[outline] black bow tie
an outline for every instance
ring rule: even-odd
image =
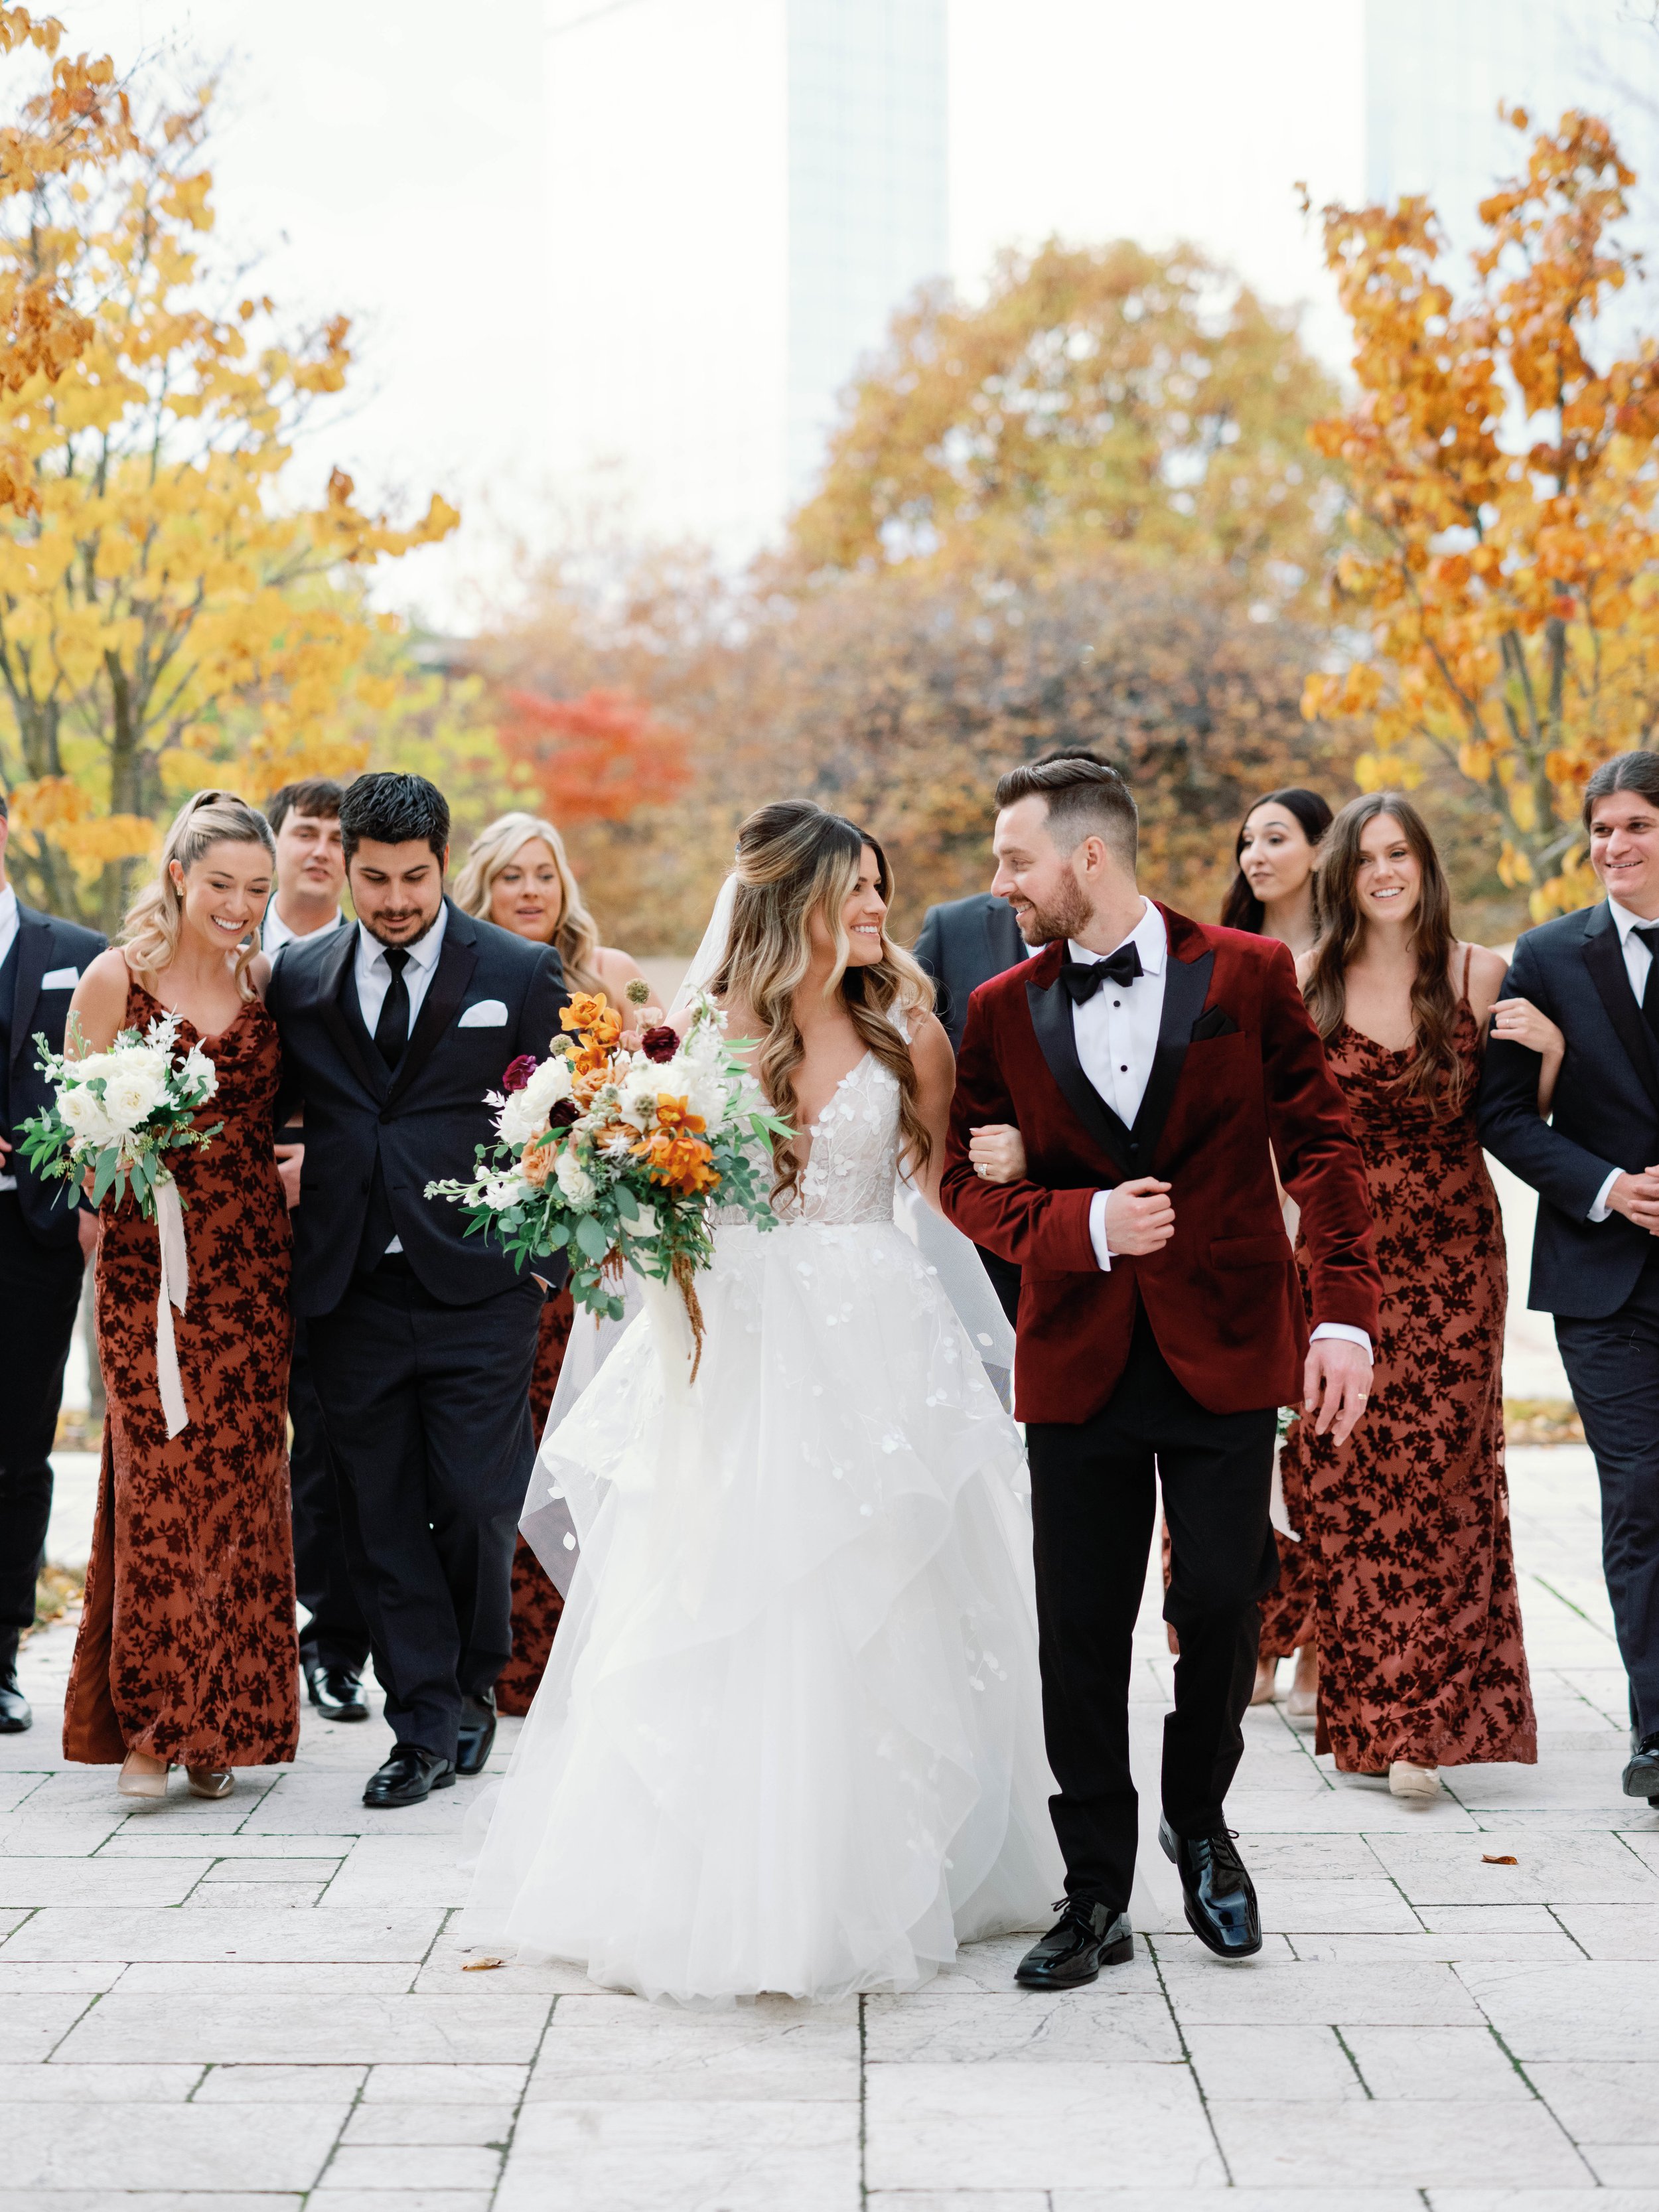
[[[1074,1005],[1087,1002],[1106,981],[1126,988],[1144,973],[1137,946],[1132,941],[1121,946],[1106,958],[1092,963],[1077,963],[1067,954],[1061,964],[1059,981]]]

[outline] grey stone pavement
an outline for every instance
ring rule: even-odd
[[[295,1766],[240,1773],[231,1800],[128,1809],[107,1771],[63,1766],[57,1735],[73,1630],[61,1624],[24,1649],[37,1729],[0,1742],[0,2211],[235,2207],[258,2212],[1534,2212],[1591,2201],[1613,2212],[1659,2212],[1659,1814],[1620,1796],[1624,1694],[1598,1572],[1594,1480],[1584,1451],[1514,1452],[1514,1512],[1542,1743],[1539,1767],[1468,1769],[1441,1802],[1419,1812],[1332,1771],[1276,1708],[1249,1716],[1248,1755],[1231,1804],[1271,1931],[1259,1961],[1224,1967],[1182,1931],[1164,1869],[1135,1962],[1058,1998],[1013,1988],[1018,1938],[978,1946],[924,1992],[815,2008],[769,2001],[725,2013],[682,2013],[593,1990],[571,1970],[506,1966],[472,1972],[447,1929],[466,1884],[457,1861],[470,1784],[408,1813],[367,1815],[358,1793],[386,1741],[383,1723],[328,1728],[309,1713]],[[1151,1772],[1170,1666],[1151,1590],[1139,1631],[1136,1756]]]

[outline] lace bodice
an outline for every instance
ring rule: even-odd
[[[899,1086],[896,1077],[868,1051],[841,1082],[811,1128],[811,1151],[795,1194],[778,1203],[779,1217],[786,1222],[841,1224],[891,1221],[899,1142]]]

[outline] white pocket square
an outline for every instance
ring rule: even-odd
[[[507,1009],[504,1002],[492,999],[477,1002],[464,1010],[459,1017],[457,1026],[462,1029],[505,1026],[508,1019]]]
[[[75,966],[66,966],[50,970],[42,976],[39,988],[42,990],[74,989],[80,981],[80,971]]]

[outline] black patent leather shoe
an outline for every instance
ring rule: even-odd
[[[417,1746],[400,1744],[365,1786],[362,1802],[371,1808],[398,1808],[424,1802],[433,1790],[453,1786],[457,1776],[453,1763]]]
[[[1133,1929],[1127,1913],[1113,1914],[1106,1906],[1067,1899],[1057,1906],[1061,1917],[1049,1933],[1028,1952],[1017,1969],[1015,1981],[1026,1987],[1056,1989],[1077,1987],[1093,1982],[1102,1966],[1125,1963],[1133,1956]]]
[[[33,1722],[32,1708],[19,1686],[15,1669],[9,1666],[0,1668],[0,1734],[21,1733],[29,1729]]]
[[[484,1771],[496,1733],[496,1711],[493,1691],[478,1697],[465,1697],[459,1726],[456,1771],[460,1777],[474,1778]]]
[[[1177,1838],[1165,1820],[1160,1820],[1159,1841],[1167,1856],[1176,1864],[1181,1880],[1188,1927],[1208,1948],[1224,1959],[1241,1959],[1256,1954],[1263,1948],[1258,1907],[1253,1884],[1233,1845],[1233,1832],[1222,1827],[1198,1838]]]
[[[369,1718],[369,1708],[363,1696],[361,1675],[349,1668],[306,1661],[304,1669],[310,1701],[325,1720],[332,1722],[359,1722]]]
[[[1651,1804],[1659,1795],[1659,1730],[1637,1739],[1632,1732],[1632,1755],[1623,1772],[1622,1784],[1624,1794],[1630,1797],[1648,1799]]]

